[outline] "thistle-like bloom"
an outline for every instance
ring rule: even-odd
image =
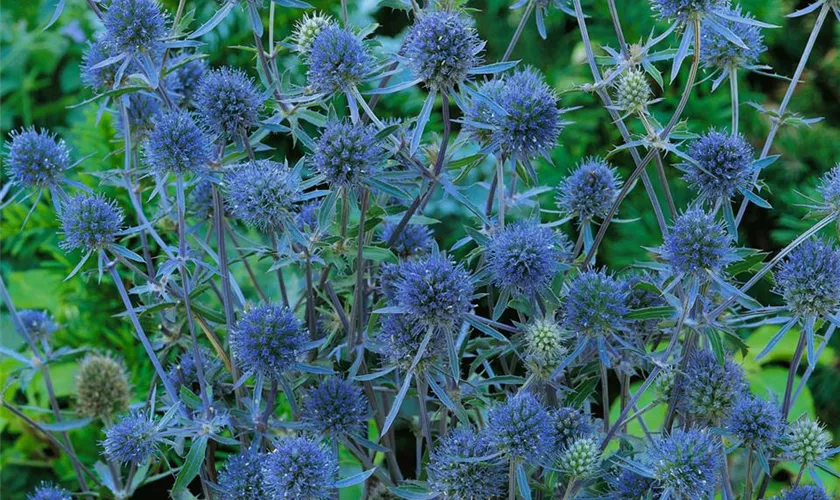
[[[71,492],[55,484],[44,481],[42,481],[35,489],[26,496],[26,500],[72,500]]]
[[[467,17],[458,13],[439,11],[424,11],[419,15],[407,34],[403,43],[404,56],[415,77],[421,80],[431,89],[447,91],[463,82],[471,71],[481,63],[481,54],[484,45]]]
[[[166,174],[171,173],[180,176],[190,173],[200,173],[213,158],[213,154],[210,140],[196,123],[188,112],[181,110],[163,113],[154,129],[149,135],[145,148],[145,158],[157,174]]]
[[[595,474],[600,466],[601,458],[601,454],[598,441],[592,437],[583,437],[575,440],[570,444],[560,456],[558,460],[558,467],[572,478],[584,478],[589,477]]]
[[[114,243],[123,225],[123,213],[116,203],[100,195],[79,194],[67,201],[60,216],[64,238],[60,243],[61,247],[68,251],[79,249],[88,252],[105,248]]]
[[[472,498],[494,498],[501,495],[505,488],[507,469],[497,458],[480,458],[495,455],[496,450],[485,434],[476,432],[473,428],[462,427],[453,430],[441,438],[431,455],[428,470],[428,481],[430,491],[445,498],[461,499]]]
[[[112,47],[108,45],[106,37],[100,37],[93,41],[83,55],[81,68],[81,78],[83,83],[94,91],[113,88],[117,69],[117,65],[109,65],[102,67],[96,67],[98,64],[115,55]]]
[[[401,368],[405,370],[409,369],[416,355],[419,351],[427,332],[425,328],[418,324],[413,317],[407,314],[389,314],[383,316],[380,333],[378,337],[383,346],[383,353],[391,363],[397,364]],[[431,365],[445,354],[446,350],[445,337],[433,334],[415,370],[423,372],[426,366]]]
[[[321,13],[313,13],[311,14],[305,14],[301,19],[296,22],[292,35],[292,39],[295,47],[298,52],[303,54],[307,54],[311,51],[313,43],[320,33],[326,28],[335,24],[331,16]]]
[[[212,217],[214,208],[213,191],[214,183],[205,179],[198,182],[195,186],[189,193],[187,206],[187,210],[191,212],[199,219],[208,219]]]
[[[628,469],[623,469],[617,476],[613,476],[609,478],[610,489],[609,498],[612,500],[636,500],[647,499],[650,492],[658,490],[658,486],[656,482],[653,478],[646,477]],[[655,492],[653,498],[659,498]]]
[[[734,44],[717,31],[710,29],[706,22],[701,27],[701,60],[704,66],[708,69],[730,72],[739,67],[750,69],[757,63],[761,54],[767,50],[758,26],[719,17],[716,21],[728,29],[744,42],[744,47]],[[742,12],[740,6],[723,8],[721,12],[733,17],[751,20],[755,18],[747,13]]]
[[[584,160],[558,187],[556,202],[558,207],[569,215],[576,217],[581,221],[589,221],[595,218],[604,218],[608,213],[621,187],[621,182],[615,169],[610,166],[605,160],[595,157]]]
[[[627,303],[629,292],[625,282],[612,276],[605,271],[588,270],[576,276],[569,286],[569,292],[566,298],[565,309],[564,327],[571,332],[579,334],[589,338],[604,338],[626,328],[627,324],[625,317],[629,310]]]
[[[332,377],[309,389],[303,398],[302,409],[303,420],[313,429],[321,433],[334,436],[349,435],[354,435],[365,428],[368,416],[368,402],[361,389],[346,381],[336,377]]]
[[[707,498],[715,491],[720,479],[720,467],[721,453],[719,436],[696,429],[687,430],[675,429],[670,435],[656,438],[648,450],[647,463],[653,472],[654,478],[662,485],[662,494],[672,498]]]
[[[728,200],[749,186],[753,172],[754,149],[741,134],[735,136],[716,130],[712,130],[691,144],[688,153],[697,163],[687,162],[680,166],[685,173],[684,178],[698,194],[701,200]]]
[[[300,178],[290,169],[285,164],[269,160],[258,160],[254,162],[249,162],[234,166],[225,177],[227,207],[236,218],[263,232],[278,231],[287,223],[292,223],[297,209],[296,201],[300,193]]]
[[[76,399],[78,412],[81,416],[102,419],[108,422],[117,414],[127,411],[131,394],[128,375],[124,366],[121,362],[107,355],[89,354],[82,360],[75,378],[77,392]]]
[[[113,426],[106,431],[106,438],[102,443],[106,457],[111,460],[121,463],[127,463],[142,464],[157,452],[161,437],[160,433],[154,422],[141,413],[135,411],[125,416]]]
[[[780,500],[830,500],[830,498],[824,489],[817,485],[800,485],[784,492],[775,499]]]
[[[681,22],[685,22],[691,19],[705,16],[722,7],[728,4],[728,0],[651,0],[652,6],[660,18],[667,19],[675,19]]]
[[[551,411],[551,417],[558,451],[563,451],[574,442],[580,439],[588,437],[594,434],[595,428],[589,417],[580,410],[573,407],[561,407]]]
[[[818,190],[824,201],[825,208],[830,212],[835,213],[840,213],[840,162],[835,167],[828,172],[822,177]]]
[[[646,73],[636,68],[631,68],[623,73],[618,79],[614,86],[615,90],[617,108],[629,114],[641,114],[646,112],[647,107],[652,95],[652,91]]]
[[[788,458],[805,467],[809,467],[827,458],[831,444],[831,436],[825,429],[823,423],[807,418],[800,418],[788,426],[786,441],[787,454]]]
[[[503,78],[502,88],[497,99],[498,103],[507,113],[497,117],[493,138],[499,145],[503,155],[523,159],[537,156],[544,156],[555,146],[562,127],[560,120],[560,112],[557,108],[557,95],[544,81],[542,76],[536,69],[528,68]]]
[[[690,414],[694,419],[711,424],[721,423],[728,416],[739,396],[744,390],[743,369],[728,358],[721,364],[715,354],[709,350],[702,350],[692,354],[688,361],[681,391],[682,408]]]
[[[440,254],[435,254],[421,259],[403,262],[399,267],[399,280],[395,283],[396,291],[395,297],[396,305],[402,308],[419,324],[425,328],[448,329],[465,314],[470,311],[473,288],[472,275],[460,264],[456,264],[448,258]]]
[[[202,114],[203,121],[210,131],[218,135],[222,135],[240,140],[255,123],[258,119],[263,100],[252,79],[240,70],[224,67],[210,72],[203,76],[196,94],[196,107]]]
[[[398,257],[407,257],[426,253],[431,250],[434,241],[431,230],[426,225],[414,224],[407,224],[390,247]],[[381,240],[385,242],[389,241],[398,224],[389,222],[384,225],[381,236]]]
[[[276,450],[265,457],[262,468],[265,488],[273,498],[302,498],[317,500],[325,500],[331,498],[335,490],[334,482],[338,479],[339,469],[336,457],[317,443],[305,438],[283,437],[276,442]]]
[[[329,94],[348,91],[360,83],[370,71],[373,61],[367,52],[361,40],[351,32],[334,24],[329,24],[321,29],[316,38],[312,42],[308,60],[309,69],[307,75],[309,85],[319,93]]]
[[[128,94],[128,103],[127,108],[128,122],[132,133],[132,137],[141,138],[146,136],[155,126],[157,120],[161,114],[161,102],[156,95],[145,91],[139,91]],[[121,113],[117,116],[117,129],[120,134],[124,134],[126,129],[123,122],[123,117]]]
[[[515,396],[509,396],[505,402],[497,405],[488,411],[488,430],[492,444],[498,449],[507,453],[511,460],[519,460],[528,461],[539,460],[552,451],[554,436],[554,426],[551,416],[546,408],[533,396],[527,393],[521,393]]]
[[[717,222],[713,216],[705,212],[700,208],[692,208],[678,217],[670,233],[666,236],[665,241],[661,249],[662,256],[669,264],[675,274],[698,275],[705,271],[717,272],[735,259],[732,247],[732,240],[721,223]]]
[[[488,244],[488,266],[491,272],[493,283],[500,288],[531,296],[548,287],[560,269],[563,259],[570,254],[569,244],[564,235],[532,221],[511,224],[500,230],[493,236]]]
[[[230,338],[230,343],[235,358],[241,367],[248,370],[252,369],[273,377],[279,377],[292,369],[307,340],[306,332],[291,310],[287,307],[271,304],[264,304],[247,311],[236,325]]]
[[[155,0],[112,0],[102,20],[105,30],[107,43],[118,52],[127,53],[146,52],[154,54],[162,49],[162,40],[167,34],[166,19]]]
[[[200,394],[201,386],[193,352],[190,350],[182,353],[176,361],[170,364],[167,371],[167,376],[177,391],[183,385],[195,394]],[[215,396],[222,395],[229,390],[224,384],[227,372],[221,360],[210,350],[202,346],[200,352],[205,384],[211,388]]]
[[[760,399],[752,395],[740,397],[733,408],[726,426],[728,431],[750,448],[762,450],[770,450],[778,444],[782,436],[784,424],[779,407],[776,403]]]
[[[70,155],[66,143],[44,129],[38,131],[33,127],[13,131],[10,135],[11,140],[6,157],[7,172],[12,182],[23,187],[40,189],[52,187],[58,183],[64,171],[70,168]]]
[[[178,66],[175,71],[176,81],[175,88],[167,90],[176,90],[180,96],[180,102],[189,103],[193,101],[194,96],[198,89],[202,78],[207,71],[207,64],[204,59],[199,58],[189,60],[191,54],[183,53],[173,59],[172,66]]]
[[[361,126],[347,121],[331,120],[327,124],[316,144],[312,162],[317,170],[326,176],[328,182],[337,187],[356,187],[362,182],[373,175],[382,163],[385,151],[376,137],[376,130],[371,126]]]
[[[775,276],[778,294],[782,295],[789,310],[795,314],[806,317],[822,316],[835,312],[840,302],[840,251],[827,241],[819,240],[808,240],[796,248],[781,265]]]
[[[546,379],[550,377],[568,352],[567,348],[564,344],[568,336],[559,323],[548,317],[537,319],[524,327],[525,354],[525,362],[530,373],[542,379]]]
[[[295,223],[299,230],[304,231],[308,229],[315,231],[318,227],[318,216],[317,212],[320,206],[320,203],[316,201],[310,201],[300,204],[298,207],[299,211],[295,217]]]
[[[465,120],[464,129],[465,133],[474,138],[484,147],[497,147],[499,143],[493,142],[500,140],[499,122],[501,118],[496,109],[488,101],[494,102],[500,106],[501,96],[505,87],[505,78],[495,78],[482,83],[479,87],[479,91],[487,99],[479,99],[475,98],[470,101],[465,112]]]
[[[30,310],[22,310],[18,312],[18,317],[29,335],[36,342],[47,341],[51,338],[53,333],[59,328],[55,321],[46,311]]]
[[[266,455],[247,450],[239,454],[229,456],[224,468],[220,471],[218,479],[218,486],[225,498],[235,498],[239,500],[262,500],[268,497],[268,493],[264,485],[263,474],[262,470]]]

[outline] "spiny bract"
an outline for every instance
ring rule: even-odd
[[[71,492],[55,484],[44,481],[42,481],[35,489],[26,496],[26,500],[72,500]]]
[[[629,310],[627,303],[629,292],[626,283],[603,270],[588,270],[578,275],[569,283],[564,312],[564,326],[568,331],[588,337],[605,337],[617,332],[626,328],[627,322],[625,317]]]
[[[678,217],[671,231],[666,237],[661,253],[664,259],[671,267],[674,274],[700,275],[704,271],[716,272],[734,260],[734,252],[732,248],[732,239],[721,224],[710,214],[697,207],[688,210]]]
[[[240,70],[226,67],[207,72],[202,78],[195,96],[197,109],[200,110],[203,122],[210,131],[217,135],[221,135],[240,140],[258,120],[263,100],[252,79]]]
[[[154,129],[150,132],[145,147],[145,158],[156,173],[165,174],[171,173],[182,176],[191,173],[198,173],[205,169],[213,158],[211,144],[204,132],[195,122],[189,112],[181,110],[162,113]]]
[[[167,34],[166,18],[155,0],[112,0],[102,20],[105,30],[107,43],[117,51],[130,53],[141,52],[147,52],[155,54],[162,49],[162,40]]]
[[[459,319],[469,312],[472,306],[471,301],[473,287],[471,274],[460,264],[455,264],[451,259],[440,254],[435,254],[420,259],[402,262],[399,267],[399,278],[395,284],[396,291],[395,298],[396,305],[400,307],[418,323],[427,328],[448,329]]]
[[[307,390],[303,398],[302,407],[303,420],[313,429],[323,433],[333,435],[336,439],[345,434],[356,434],[366,428],[365,424],[368,417],[368,402],[360,387],[355,386],[349,382],[336,377],[332,377]]]
[[[757,63],[761,54],[767,50],[762,38],[760,27],[742,22],[738,22],[718,16],[716,21],[742,40],[744,46],[738,46],[715,30],[709,28],[707,23],[703,23],[701,29],[701,59],[705,68],[732,71],[739,67],[751,67]],[[721,12],[731,17],[753,20],[753,16],[742,11],[740,6],[722,8]]]
[[[694,429],[689,430],[675,429],[669,435],[656,438],[650,446],[647,453],[647,463],[653,472],[655,478],[661,485],[664,493],[671,498],[707,498],[714,492],[720,480],[721,445],[719,436],[705,431]]]
[[[726,427],[736,438],[741,440],[748,446],[756,449],[771,450],[781,441],[784,424],[779,406],[775,402],[763,400],[751,395],[746,395],[739,398],[733,408]]]
[[[108,459],[121,463],[131,463],[139,465],[150,459],[157,452],[161,438],[160,433],[154,422],[139,411],[135,411],[122,417],[115,425],[106,430],[106,438],[102,443],[105,455]]]
[[[317,142],[312,158],[312,162],[317,170],[324,175],[331,184],[336,187],[356,187],[374,174],[382,163],[385,151],[376,135],[376,130],[371,126],[362,126],[346,120],[330,120],[327,124]]]

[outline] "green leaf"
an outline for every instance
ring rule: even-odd
[[[194,440],[181,470],[177,476],[173,487],[170,494],[174,497],[184,491],[193,479],[197,476],[204,458],[208,440],[208,436],[200,436],[198,439]]]

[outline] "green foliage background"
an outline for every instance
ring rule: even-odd
[[[116,167],[120,160],[113,122],[107,114],[96,124],[97,105],[69,108],[92,95],[80,83],[79,68],[82,55],[98,21],[82,0],[70,0],[59,22],[47,31],[41,31],[54,7],[54,0],[5,1],[0,16],[0,94],[2,101],[0,135],[5,139],[11,129],[32,124],[53,129],[69,143],[77,159],[92,154],[73,174],[73,178],[94,186],[98,179],[85,173]],[[118,352],[126,360],[140,400],[153,372],[125,321],[115,316],[122,309],[113,287],[97,285],[95,279],[62,281],[79,259],[58,249],[59,229],[51,204],[43,200],[24,229],[20,229],[28,207],[12,206],[3,211],[0,227],[0,269],[18,308],[48,309],[64,327],[57,334],[55,343]],[[807,227],[802,221],[801,195],[812,193],[818,177],[840,159],[840,23],[829,16],[790,108],[807,117],[823,116],[824,120],[811,128],[783,128],[773,147],[783,157],[764,174],[774,210],[749,209],[743,226],[742,239],[746,246],[774,252]],[[0,413],[0,490],[4,498],[19,498],[42,478],[71,482],[71,464],[43,439],[5,413]],[[548,41],[540,40],[532,20],[512,56],[545,72],[550,85],[561,92],[591,80],[574,19],[554,9],[547,19]],[[588,155],[605,154],[621,138],[595,96],[572,91],[562,95],[562,106],[583,106],[566,116],[575,123],[565,129],[553,154],[555,166],[540,164],[540,182],[554,187],[577,161]],[[763,21],[784,26],[779,30],[764,30],[769,50],[762,61],[784,76],[792,73],[810,31],[814,15],[788,21],[784,15],[809,3],[792,0],[741,0],[742,6]],[[640,219],[632,224],[613,224],[599,256],[601,263],[619,269],[644,257],[645,248],[660,245],[659,231],[643,190],[636,188],[621,210],[620,217]],[[793,414],[809,412],[827,423],[836,436],[840,435],[840,366],[840,336],[834,336],[833,347],[824,354]],[[210,65],[229,64],[253,70],[252,52],[237,47],[253,44],[246,12],[237,9],[205,39]],[[481,36],[488,40],[487,61],[501,57],[523,11],[511,11],[507,0],[469,1]],[[698,85],[685,113],[692,131],[728,126],[730,115],[728,88],[712,93],[710,80]],[[350,2],[352,23],[359,27],[377,21],[382,53],[393,50],[408,21],[406,14],[370,1]],[[749,356],[743,362],[756,392],[782,393],[789,360],[795,346],[789,341],[760,363]],[[774,108],[782,98],[787,81],[750,74],[741,78],[741,99]],[[618,7],[629,42],[646,37],[654,26],[647,0],[618,0]],[[462,235],[465,216],[452,202],[435,202],[429,215],[445,221],[436,231],[445,247]],[[616,46],[605,1],[584,0],[594,44]],[[423,97],[418,89],[384,99],[377,110],[384,115],[411,116],[419,111]],[[760,150],[770,121],[747,106],[741,106],[742,133]],[[58,396],[69,408],[73,402],[75,362],[52,366]],[[99,430],[90,426],[71,435],[83,460],[91,464],[98,453]],[[6,390],[3,396],[29,407],[48,408],[41,382],[37,379],[24,393]],[[277,40],[287,36],[302,11],[278,8],[274,27]],[[17,349],[21,344],[5,311],[0,316],[3,346]],[[669,171],[678,207],[685,207],[690,193],[673,168]],[[682,86],[678,83],[664,91],[665,100],[655,111],[668,117]],[[199,20],[207,20],[219,5],[214,2],[188,2]],[[766,328],[744,333],[750,346],[763,346],[775,330]],[[302,80],[304,69],[295,56],[281,57],[292,80]],[[272,144],[293,163],[301,153],[289,143]],[[633,169],[629,154],[614,159],[625,177]],[[337,15],[339,2],[318,1],[317,7]],[[765,286],[758,296],[765,304],[779,301]],[[474,174],[477,179],[488,179],[488,164]],[[0,367],[6,373],[13,362],[4,358]],[[164,2],[174,12],[177,2]],[[439,126],[434,113],[430,127]]]

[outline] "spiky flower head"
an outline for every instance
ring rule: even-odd
[[[407,224],[390,247],[398,257],[406,257],[424,254],[431,250],[434,241],[431,230],[426,225],[414,224]],[[393,234],[394,230],[398,227],[398,223],[388,222],[384,225],[380,239],[384,242],[388,242]]]
[[[109,46],[106,37],[99,37],[91,43],[83,55],[81,69],[81,77],[82,81],[85,85],[93,90],[99,90],[110,89],[114,87],[114,82],[118,65],[109,65],[102,67],[95,67],[100,63],[111,57],[115,56],[113,48]]]
[[[718,16],[715,20],[743,41],[743,46],[736,45],[704,22],[701,27],[701,60],[705,68],[715,70],[732,70],[739,67],[750,67],[756,65],[761,55],[768,49],[764,43],[759,26],[736,21]],[[721,9],[721,13],[731,17],[753,20],[753,16],[748,13],[743,12],[739,6],[731,7],[727,6]]]
[[[624,281],[615,277],[604,270],[588,270],[579,274],[569,283],[565,306],[564,327],[570,332],[583,335],[591,338],[608,336],[626,328],[627,322],[625,317],[629,310],[627,303],[629,289]]]
[[[29,335],[35,342],[48,341],[59,327],[50,314],[45,311],[33,310],[22,310],[18,312],[18,317]]]
[[[326,176],[328,182],[337,187],[356,187],[363,181],[372,176],[382,163],[385,151],[376,135],[376,130],[371,126],[361,126],[346,120],[330,120],[327,124],[316,144],[312,160],[315,167],[318,171]]]
[[[303,398],[302,409],[303,420],[312,428],[323,434],[329,434],[337,437],[346,434],[355,434],[364,429],[368,416],[368,402],[360,387],[355,386],[349,382],[336,377],[331,377],[308,390]]]
[[[496,450],[485,434],[476,432],[473,428],[461,427],[451,431],[441,438],[431,455],[428,470],[428,481],[430,491],[444,498],[462,499],[473,498],[494,498],[502,494],[505,488],[506,476],[506,466],[496,458],[477,459],[495,454]]]
[[[733,135],[713,129],[692,143],[689,147],[688,155],[698,163],[686,162],[681,167],[685,173],[684,178],[699,195],[701,199],[728,200],[750,184],[753,171],[752,166],[754,151],[743,135]]]
[[[275,451],[267,455],[263,463],[263,476],[266,489],[273,498],[304,498],[318,500],[331,498],[335,491],[334,481],[338,479],[339,469],[336,457],[317,443],[306,438],[289,436],[280,438],[277,442]]]
[[[601,461],[601,454],[598,441],[593,437],[583,437],[575,440],[570,444],[560,456],[558,460],[558,464],[559,468],[571,477],[578,478],[584,478],[589,477],[596,473]]]
[[[122,417],[114,426],[106,430],[106,438],[102,443],[106,457],[110,460],[121,463],[127,463],[142,464],[157,452],[161,438],[160,432],[155,423],[142,413],[138,411],[134,411]]]
[[[59,244],[62,248],[68,251],[79,249],[86,251],[92,251],[102,249],[114,243],[123,225],[123,212],[114,201],[108,199],[101,195],[79,194],[65,202],[60,216],[64,238]]]
[[[824,240],[809,240],[804,242],[791,252],[787,258],[781,265],[776,275],[777,292],[782,295],[790,311],[797,315],[808,316],[821,316],[835,312],[840,302],[840,251],[829,242]]]
[[[646,500],[650,498],[660,498],[654,493],[653,497],[647,496],[659,488],[655,480],[637,473],[628,469],[622,469],[620,473],[616,476],[612,476],[609,480],[610,488],[609,498],[612,500]]]
[[[835,167],[828,172],[822,177],[818,190],[824,201],[826,208],[833,213],[840,213],[840,162]]]
[[[728,4],[728,0],[651,0],[653,9],[661,19],[676,20],[683,23],[692,19],[701,18],[709,14],[723,6]]]
[[[531,374],[545,380],[550,377],[569,351],[564,344],[568,336],[559,323],[550,317],[539,318],[525,326],[524,330],[525,352],[525,362]]]
[[[665,370],[661,371],[653,383],[654,393],[658,402],[668,402],[671,398],[673,389],[674,389],[676,378],[676,370],[673,368],[666,368]]]
[[[505,402],[498,404],[488,411],[488,430],[492,444],[499,450],[507,453],[512,460],[532,461],[541,459],[552,450],[554,438],[554,427],[552,419],[548,411],[541,402],[528,393],[520,393],[514,396],[509,396]]]
[[[191,54],[184,52],[172,59],[171,67],[175,67],[176,85],[176,89],[180,95],[180,102],[185,103],[191,103],[199,87],[202,78],[207,71],[207,64],[204,58],[195,58]]]
[[[44,481],[42,481],[35,489],[26,496],[26,500],[72,500],[72,496],[69,491],[55,484]]]
[[[11,140],[6,157],[7,172],[12,182],[21,186],[31,188],[48,188],[58,183],[64,171],[70,167],[70,155],[66,143],[55,135],[44,129],[38,131],[33,127],[13,131],[10,135]]]
[[[688,210],[678,217],[671,231],[666,237],[661,251],[664,259],[670,266],[675,274],[698,275],[705,271],[716,272],[734,260],[734,252],[732,248],[732,240],[723,225],[715,220],[714,216],[697,207]]]
[[[226,67],[210,71],[203,76],[195,96],[197,109],[200,110],[203,122],[211,132],[217,135],[221,135],[238,139],[245,134],[249,128],[255,124],[258,119],[263,100],[252,79],[240,70]]]
[[[292,222],[297,208],[295,203],[300,193],[300,179],[296,173],[284,164],[270,160],[259,160],[236,165],[225,175],[226,199],[227,207],[236,218],[263,232],[278,231],[284,226],[284,222]]]
[[[735,437],[743,442],[749,447],[756,449],[769,450],[775,447],[781,438],[784,425],[779,407],[775,402],[763,400],[752,395],[747,395],[739,398],[733,408],[726,427]]]
[[[701,350],[692,353],[687,363],[686,372],[683,378],[683,386],[681,390],[682,408],[690,414],[696,420],[712,424],[721,423],[730,413],[735,402],[744,390],[743,369],[728,358],[722,364],[711,350]]]
[[[633,271],[622,276],[629,290],[628,303],[630,310],[661,306],[665,304],[665,301],[654,283],[652,276],[645,272]],[[642,341],[650,336],[659,332],[658,327],[660,320],[656,319],[643,319],[630,322],[630,330]]]
[[[577,408],[571,407],[560,407],[551,411],[551,417],[558,451],[563,451],[576,441],[593,435],[596,430],[590,418]]]
[[[558,187],[556,202],[558,207],[569,215],[577,217],[580,221],[587,221],[597,218],[602,218],[607,215],[621,187],[621,182],[615,169],[602,158],[593,157],[585,159]]]
[[[488,265],[491,272],[493,283],[500,288],[531,296],[548,287],[560,269],[563,259],[570,254],[570,245],[564,235],[533,221],[513,223],[496,232],[488,243]]]
[[[145,91],[139,91],[128,94],[127,104],[126,108],[130,130],[133,137],[141,139],[154,129],[157,120],[161,114],[161,101],[155,94]],[[117,121],[116,128],[121,135],[124,135],[126,131],[122,114],[117,114]]]
[[[230,338],[231,347],[235,358],[242,368],[255,370],[269,376],[281,376],[293,367],[307,340],[306,332],[301,324],[288,307],[272,304],[263,304],[246,312],[236,325]]]
[[[664,494],[671,498],[707,498],[714,492],[719,482],[721,453],[719,436],[697,429],[684,430],[675,428],[669,435],[656,438],[648,449],[647,458],[648,465],[653,472],[654,477],[662,486]]]
[[[145,147],[145,158],[155,172],[162,174],[172,173],[179,176],[191,173],[198,173],[205,169],[207,165],[213,158],[213,154],[210,141],[203,131],[195,122],[189,112],[181,110],[175,110],[162,113],[154,130],[150,132]]]
[[[826,492],[821,486],[815,485],[801,485],[785,491],[776,498],[776,500],[830,500],[830,498]]]
[[[297,51],[303,54],[307,54],[311,51],[313,43],[320,33],[326,28],[335,24],[334,19],[330,16],[320,12],[304,14],[302,18],[296,22],[292,35],[292,40]]]
[[[831,436],[822,423],[803,416],[788,426],[787,435],[785,440],[788,458],[807,467],[826,458],[831,444]]]
[[[472,275],[460,264],[456,264],[449,258],[440,254],[433,254],[420,259],[402,262],[399,267],[399,278],[395,285],[395,301],[397,306],[402,308],[419,324],[426,328],[448,329],[472,308],[471,297],[473,293]]]
[[[482,145],[486,147],[491,145],[498,146],[494,141],[500,140],[501,131],[499,129],[500,116],[496,107],[492,106],[488,101],[501,105],[501,96],[505,88],[505,78],[495,78],[480,84],[478,90],[486,99],[471,98],[465,113],[464,133],[474,138]]]
[[[421,13],[411,27],[403,42],[404,56],[415,77],[423,81],[429,88],[437,90],[448,90],[463,82],[470,71],[481,63],[481,53],[484,44],[479,38],[468,17],[460,13],[443,11],[432,11],[428,10]]]
[[[503,154],[509,156],[523,157],[527,158],[546,154],[555,146],[562,127],[560,120],[560,112],[557,107],[558,98],[554,91],[545,83],[543,77],[536,69],[526,68],[503,78],[502,88],[497,98],[498,103],[507,113],[498,117],[493,137],[498,143]]]
[[[88,354],[82,361],[76,374],[75,379],[77,391],[76,399],[78,413],[84,417],[99,418],[109,422],[113,416],[128,410],[130,397],[130,391],[128,375],[123,364],[116,359],[107,355],[97,354]]]
[[[198,218],[203,220],[212,217],[214,208],[213,192],[214,184],[211,180],[203,179],[196,184],[188,194],[187,210],[191,212]]]
[[[269,497],[264,484],[262,467],[265,461],[266,455],[247,450],[239,454],[230,456],[223,469],[219,472],[218,483],[219,489],[225,498],[234,498],[238,500],[261,500]]]
[[[309,68],[307,73],[308,83],[316,92],[327,94],[348,91],[360,83],[369,72],[374,61],[367,52],[361,40],[353,33],[334,24],[328,24],[320,29],[318,34],[311,43],[311,48],[308,59]]]
[[[102,20],[105,30],[107,43],[117,52],[128,53],[146,52],[154,54],[160,51],[162,47],[162,40],[167,34],[166,18],[155,0],[112,0]]]
[[[310,202],[305,202],[298,205],[298,212],[295,217],[295,223],[299,230],[304,231],[308,230],[315,231],[318,227],[318,210],[321,204],[317,201],[308,201]]]
[[[623,73],[618,79],[615,84],[616,105],[622,110],[627,113],[634,114],[640,114],[645,112],[652,95],[652,91],[645,72],[635,68],[631,68]]]
[[[422,344],[427,332],[410,314],[389,314],[383,316],[380,333],[379,340],[383,345],[383,353],[391,363],[398,365],[402,369],[409,369]],[[446,351],[445,337],[433,334],[415,369],[421,372],[443,356]]]
[[[195,394],[200,394],[201,386],[194,354],[191,349],[180,355],[177,360],[171,363],[167,371],[167,376],[177,391],[183,386],[187,388]],[[199,350],[205,384],[211,388],[214,396],[224,395],[229,389],[224,384],[227,372],[221,360],[210,350],[202,346]]]

